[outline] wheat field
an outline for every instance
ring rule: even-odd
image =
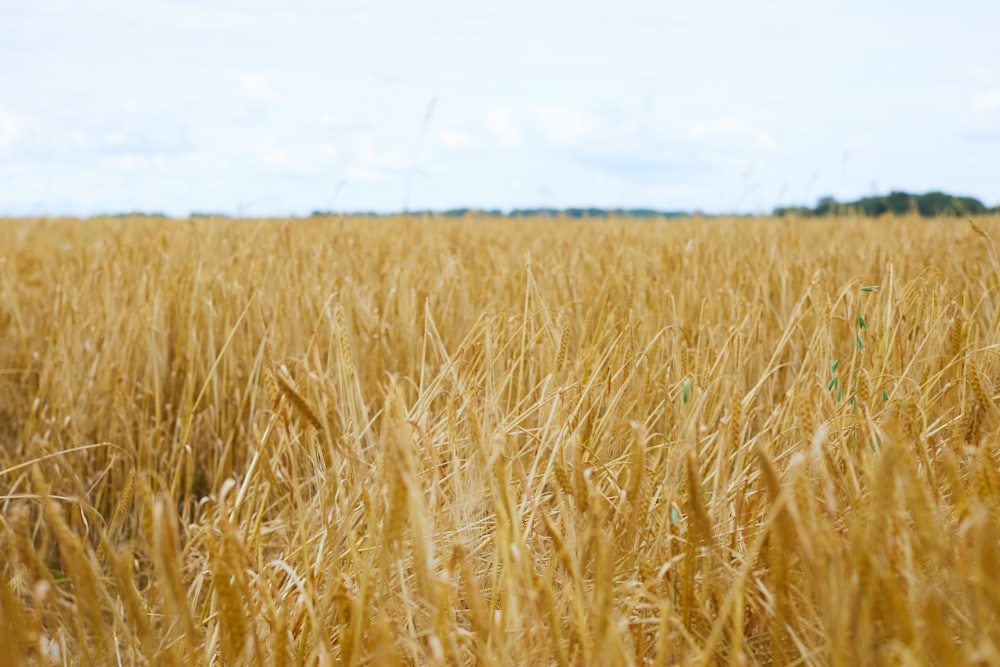
[[[0,637],[5,664],[186,665],[857,665],[1000,664],[1000,416],[996,410],[1000,381],[1000,219],[924,219],[454,220],[403,217],[283,220],[5,220],[0,222]]]

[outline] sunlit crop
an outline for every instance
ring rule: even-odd
[[[401,218],[280,220],[0,220],[0,648],[3,664],[310,665],[472,664],[577,665],[710,664],[1000,664],[1000,416],[996,410],[1000,379],[1000,221],[939,219],[448,220]]]

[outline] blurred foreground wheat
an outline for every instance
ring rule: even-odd
[[[528,664],[585,665],[698,664],[1000,664],[1000,414],[998,220],[859,220],[519,221],[392,219],[286,221],[0,220],[0,635],[4,664]]]

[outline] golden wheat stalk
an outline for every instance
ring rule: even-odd
[[[136,471],[134,467],[129,469],[124,486],[122,488],[110,521],[108,522],[107,535],[108,542],[112,544],[117,537],[121,529],[126,516],[130,508],[135,487],[135,483]],[[97,554],[97,560],[102,563],[105,559],[105,545],[103,542],[98,549]]]
[[[277,374],[275,378],[281,392],[300,416],[304,418],[313,428],[320,432],[325,430],[322,422],[316,412],[305,398],[283,374]]]

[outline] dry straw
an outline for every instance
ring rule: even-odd
[[[992,664],[1000,653],[996,540],[1000,514],[995,397],[1000,268],[994,243],[1000,222],[896,219],[562,221],[407,218],[275,221],[105,219],[0,223],[0,543],[10,557],[0,564],[0,633],[11,662],[162,665],[574,664]],[[244,325],[253,302],[261,315],[258,327]]]

